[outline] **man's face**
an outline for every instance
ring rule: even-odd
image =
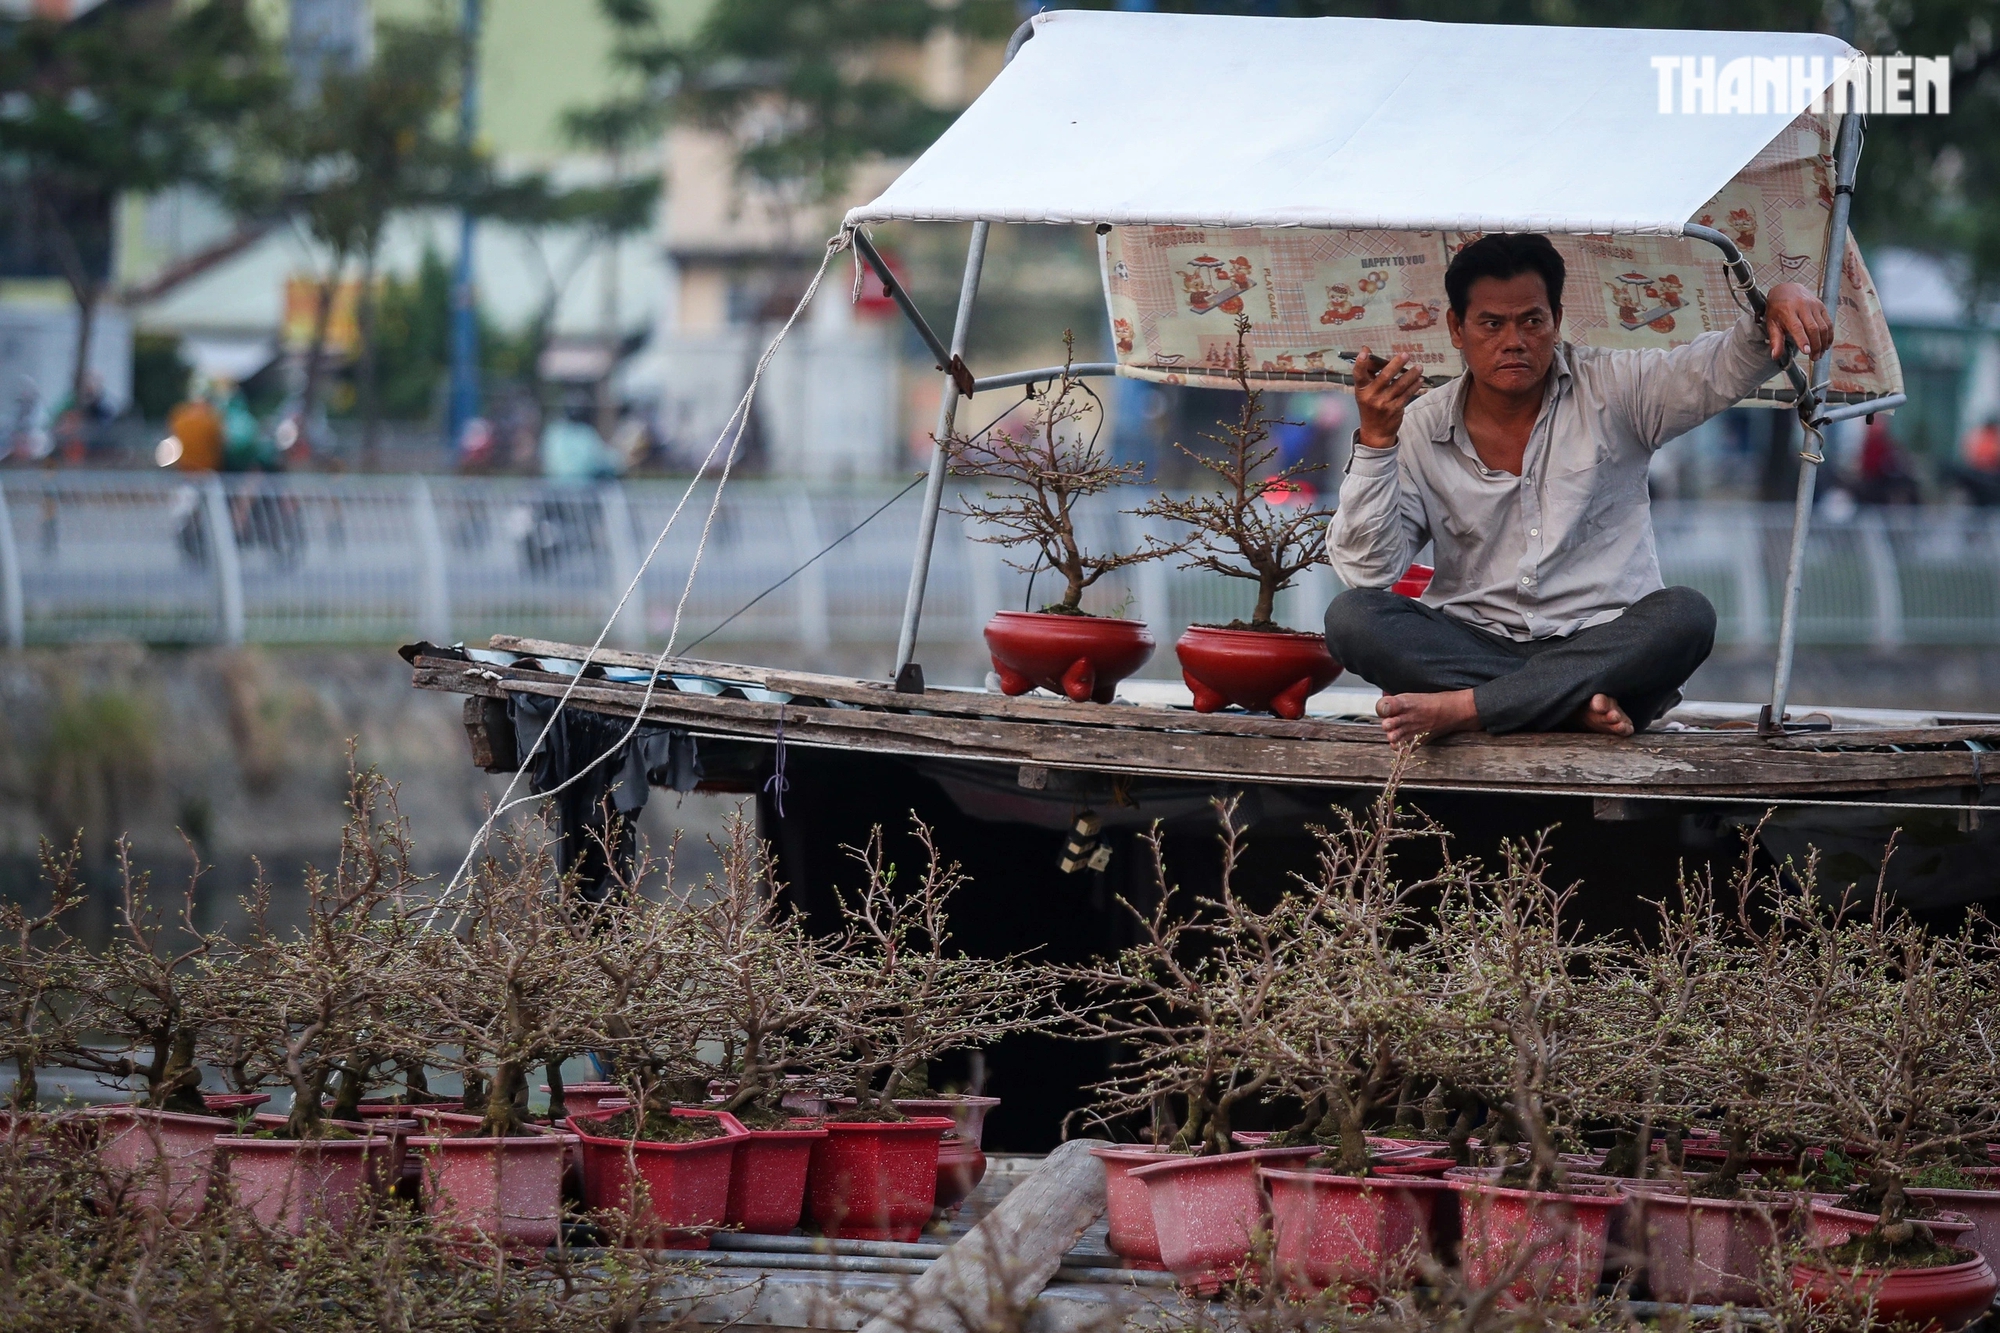
[[[1503,279],[1487,277],[1475,280],[1468,293],[1466,314],[1447,312],[1447,324],[1454,346],[1461,350],[1473,379],[1487,388],[1505,393],[1523,393],[1539,388],[1547,378],[1559,336],[1560,310],[1552,308],[1543,279],[1538,274],[1526,273]]]

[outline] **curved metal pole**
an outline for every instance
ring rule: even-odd
[[[1788,560],[1771,702],[1761,720],[1761,730],[1782,731],[1791,683],[1805,552],[1820,456],[1810,451],[1802,453],[1795,503],[1794,524]],[[1843,115],[1835,153],[1835,190],[1829,228],[1821,296],[1831,320],[1837,320],[1839,292],[1846,248],[1849,216],[1862,138],[1862,114],[1853,110]],[[1812,387],[1816,395],[1825,388],[1830,376],[1832,352],[1830,339],[1828,348],[1814,365]]]
[[[947,468],[946,454],[941,444],[934,444],[892,676],[900,692],[923,692],[922,668],[914,663],[915,643],[924,599]],[[961,387],[951,373],[954,362],[961,366],[990,226],[983,220],[973,225],[944,376],[935,439],[941,441],[951,434]],[[1032,20],[1020,24],[1008,43],[1004,60],[1009,63],[1033,33]]]

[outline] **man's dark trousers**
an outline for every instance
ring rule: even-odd
[[[1334,659],[1387,694],[1428,693],[1473,688],[1480,726],[1490,733],[1560,730],[1597,693],[1612,696],[1640,730],[1679,702],[1679,688],[1712,651],[1716,620],[1713,607],[1701,593],[1687,587],[1669,587],[1644,596],[1615,620],[1559,637],[1520,642],[1470,626],[1416,600],[1381,589],[1353,589],[1339,595],[1326,611],[1326,641]]]

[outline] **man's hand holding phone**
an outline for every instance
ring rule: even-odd
[[[1384,449],[1395,446],[1407,405],[1424,391],[1425,385],[1422,370],[1404,353],[1397,353],[1384,364],[1365,345],[1356,358],[1354,372],[1355,396],[1360,418],[1359,441],[1363,446]]]

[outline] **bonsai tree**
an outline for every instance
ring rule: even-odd
[[[120,899],[113,935],[103,950],[90,954],[72,941],[54,945],[76,961],[65,980],[62,1001],[69,1013],[61,1044],[45,1051],[48,1062],[117,1079],[141,1080],[140,1104],[158,1110],[196,1115],[207,1111],[199,1092],[202,1075],[196,1056],[205,1015],[201,963],[225,943],[195,925],[196,888],[203,870],[197,857],[172,918],[154,901],[150,876],[133,869],[128,841],[121,839],[117,845]],[[108,1049],[87,1039],[92,1034],[109,1034],[118,1044]]]
[[[1549,886],[1541,843],[1503,842],[1497,871],[1461,862],[1439,905],[1432,943],[1442,993],[1426,1072],[1484,1096],[1490,1110],[1488,1141],[1509,1186],[1561,1191],[1567,1183],[1558,1150],[1583,1121],[1603,1113],[1614,1089],[1629,1086],[1657,1052],[1658,1029],[1633,1023],[1635,978],[1624,948],[1611,940],[1585,938],[1567,916],[1574,890]]]
[[[982,500],[965,500],[951,512],[977,520],[987,531],[974,539],[1012,549],[1029,548],[1036,553],[1031,563],[1008,560],[1009,566],[1031,575],[1045,568],[1061,576],[1064,583],[1062,597],[1040,609],[1046,614],[1082,615],[1082,594],[1108,573],[1161,557],[1169,548],[1151,547],[1135,551],[1092,550],[1085,546],[1076,528],[1076,506],[1081,499],[1142,480],[1143,463],[1113,463],[1098,443],[1103,420],[1101,404],[1070,374],[1074,336],[1066,331],[1064,372],[1039,399],[1021,427],[939,440],[954,475],[996,483],[1008,489],[987,492]]]
[[[282,1083],[292,1094],[283,1137],[308,1140],[328,1132],[327,1120],[352,1118],[375,1067],[386,1059],[394,1006],[408,988],[399,982],[417,928],[406,896],[417,882],[410,868],[408,832],[386,780],[373,769],[350,773],[349,818],[342,831],[339,857],[331,874],[308,867],[303,887],[305,921],[293,932],[280,932],[270,924],[271,888],[260,870],[250,896],[251,933],[239,957],[210,961],[209,984],[214,997],[211,1034],[250,1075]]]
[[[1788,1093],[1798,1128],[1849,1150],[1865,1165],[1858,1185],[1842,1203],[1878,1214],[1873,1229],[1828,1256],[1843,1266],[1889,1267],[1934,1262],[1940,1247],[1906,1191],[1920,1171],[1961,1162],[1984,1166],[1984,1145],[2000,1131],[2000,1066],[1990,1045],[1994,996],[2000,964],[1987,924],[1978,914],[1953,933],[1933,932],[1890,903],[1879,882],[1871,902],[1859,903],[1851,893],[1830,902],[1816,890],[1817,864],[1810,860],[1792,867],[1790,886],[1773,908],[1783,943],[1773,950],[1777,965],[1764,975],[1767,1005],[1789,1016],[1768,1056],[1772,1079]]]
[[[35,1111],[39,1100],[38,1069],[73,1042],[74,1034],[63,998],[70,989],[83,957],[74,940],[57,929],[61,918],[84,900],[76,887],[82,847],[80,836],[60,854],[44,842],[40,855],[43,877],[50,887],[48,904],[37,913],[16,902],[0,903],[0,1022],[4,1022],[4,1034],[0,1034],[0,1056],[13,1061],[17,1074],[8,1103],[16,1113]]]
[[[1408,1099],[1413,1075],[1432,1039],[1441,981],[1431,940],[1413,904],[1438,886],[1434,879],[1404,883],[1395,873],[1391,855],[1399,843],[1412,839],[1444,841],[1435,825],[1397,812],[1394,775],[1364,818],[1342,808],[1338,828],[1319,830],[1319,874],[1293,889],[1296,942],[1287,948],[1269,1021],[1252,1029],[1249,1050],[1257,1067],[1273,1071],[1278,1085],[1302,1101],[1306,1115],[1288,1138],[1327,1144],[1326,1165],[1345,1174],[1366,1175],[1372,1167],[1366,1136]]]
[[[949,901],[968,882],[956,864],[945,862],[927,825],[913,816],[910,827],[924,857],[921,871],[906,877],[888,855],[880,825],[873,828],[865,847],[847,849],[866,875],[859,889],[841,894],[842,930],[824,945],[826,1019],[835,1051],[820,1068],[830,1088],[844,1091],[856,1104],[843,1118],[873,1121],[901,1120],[894,1098],[928,1093],[928,1063],[954,1051],[988,1045],[1009,1034],[1047,1029],[1055,1020],[1051,971],[1016,955],[993,960],[971,957],[953,947],[948,914]]]
[[[1221,448],[1216,456],[1175,444],[1176,449],[1215,477],[1216,489],[1182,498],[1162,494],[1136,511],[1137,516],[1161,519],[1190,530],[1183,543],[1155,547],[1159,555],[1183,553],[1188,557],[1180,566],[1253,582],[1258,592],[1249,622],[1235,621],[1229,629],[1280,630],[1274,619],[1276,593],[1290,586],[1299,573],[1324,559],[1325,529],[1332,510],[1302,502],[1300,479],[1323,469],[1319,464],[1299,462],[1272,469],[1280,451],[1270,443],[1270,424],[1263,415],[1262,393],[1249,385],[1246,339],[1252,324],[1246,315],[1238,315],[1233,373],[1243,396],[1238,418],[1220,433],[1204,435]]]
[[[590,938],[574,929],[568,895],[547,840],[531,841],[528,831],[514,830],[468,875],[453,928],[418,932],[400,969],[404,1006],[392,1033],[377,1047],[393,1058],[454,1069],[465,1081],[467,1107],[480,1113],[479,1138],[520,1135],[526,1122],[529,1070],[584,1047],[589,1035],[587,989],[597,983],[582,943]]]
[[[1297,997],[1280,979],[1298,959],[1299,902],[1289,894],[1270,912],[1258,912],[1235,892],[1234,877],[1243,846],[1234,799],[1216,802],[1221,856],[1220,887],[1215,897],[1185,894],[1168,879],[1161,827],[1156,823],[1147,835],[1156,893],[1149,911],[1120,898],[1133,917],[1137,941],[1112,958],[1065,971],[1086,999],[1070,1013],[1085,1036],[1116,1041],[1123,1053],[1110,1078],[1095,1086],[1094,1120],[1106,1124],[1128,1114],[1148,1117],[1147,1134],[1155,1145],[1207,1155],[1232,1151],[1231,1131],[1239,1108],[1258,1103],[1275,1088],[1277,1072],[1258,1058],[1272,1043],[1265,1038],[1278,1006]]]
[[[674,1104],[705,1104],[715,1068],[702,1057],[703,1041],[718,1038],[727,1021],[723,976],[729,961],[709,955],[700,931],[700,910],[675,883],[675,845],[658,861],[647,848],[636,848],[630,872],[615,871],[616,889],[602,902],[586,904],[573,899],[564,919],[580,982],[567,1000],[576,1017],[580,1047],[596,1051],[642,1113],[633,1128],[636,1138],[688,1138],[694,1128],[672,1117]]]
[[[706,901],[694,910],[694,943],[726,1018],[710,1044],[719,1054],[714,1072],[734,1089],[726,1092],[722,1107],[753,1128],[782,1127],[787,1118],[780,1101],[786,1076],[814,1070],[835,1052],[836,1029],[823,1018],[835,995],[832,984],[837,971],[827,965],[822,945],[806,932],[802,919],[779,902],[772,853],[739,809],[727,818],[723,839],[716,847],[722,858],[722,873],[706,885]]]

